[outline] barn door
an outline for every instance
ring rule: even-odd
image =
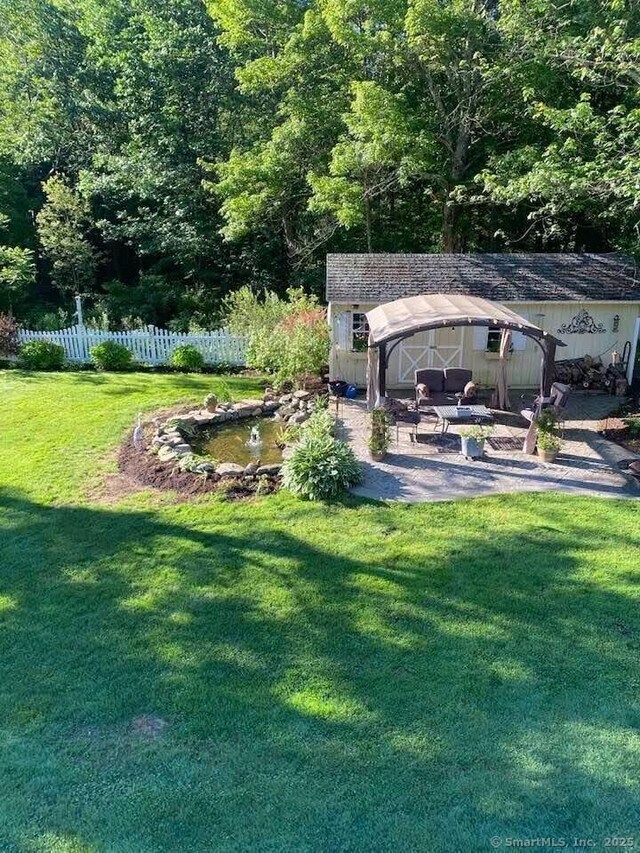
[[[448,367],[462,367],[462,354],[463,350],[462,327],[455,328],[440,328],[416,335],[400,343],[398,347],[398,375],[397,380],[399,384],[413,384],[415,371],[424,368],[433,368],[442,369]]]
[[[431,360],[430,367],[437,368],[458,367],[462,367],[462,354],[463,348],[462,331],[462,327],[457,327],[453,328],[440,328],[436,329],[431,332],[430,346]]]

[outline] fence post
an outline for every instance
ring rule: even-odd
[[[148,326],[150,355],[152,364],[155,365],[158,363],[158,356],[156,342],[155,332],[155,328],[153,324],[149,324]]]

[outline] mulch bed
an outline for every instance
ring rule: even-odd
[[[610,416],[603,420],[601,431],[602,435],[633,453],[640,455],[640,437],[634,437],[629,434],[629,428],[623,421],[622,417],[634,417],[640,418],[640,413],[625,414],[621,417],[618,416]]]

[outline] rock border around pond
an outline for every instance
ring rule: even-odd
[[[173,467],[177,466],[196,475],[204,475],[212,479],[277,477],[280,473],[281,464],[261,465],[256,461],[243,466],[227,460],[211,461],[204,458],[199,462],[192,445],[195,431],[231,421],[237,421],[252,417],[274,417],[286,424],[303,424],[313,411],[314,395],[309,391],[301,390],[279,396],[267,389],[262,399],[248,399],[235,402],[218,404],[214,411],[196,409],[168,417],[163,423],[158,424],[148,449],[157,456],[158,461]]]

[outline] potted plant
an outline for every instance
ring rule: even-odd
[[[377,407],[371,413],[371,431],[368,443],[371,458],[375,461],[382,461],[387,453],[391,440],[391,417],[389,413],[385,408]]]
[[[537,452],[542,462],[550,463],[554,462],[561,447],[562,442],[558,435],[557,417],[553,409],[548,408],[541,411],[536,421],[537,435]]]
[[[474,424],[460,429],[461,443],[461,453],[467,458],[476,459],[481,457],[484,453],[484,446],[486,438],[490,436],[493,429],[489,426],[480,424]]]
[[[560,437],[555,432],[547,431],[539,431],[537,438],[537,452],[542,462],[548,463],[552,463],[556,460],[557,455],[561,448],[562,444]]]

